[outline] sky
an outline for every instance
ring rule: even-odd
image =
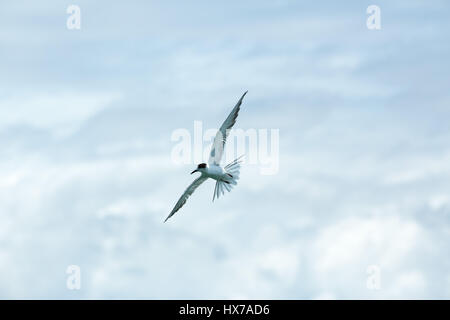
[[[262,0],[217,2],[197,1],[75,1],[1,1],[0,14],[0,299],[450,299],[450,125],[449,56],[450,4],[445,1],[318,1]],[[202,121],[204,128],[217,128],[245,90],[249,90],[234,128],[279,131],[278,170],[272,174],[261,174],[261,163],[243,163],[239,185],[230,193],[211,203],[214,181],[206,181],[168,223],[162,223],[185,188],[191,183],[196,163],[175,163],[171,154],[176,143],[170,138],[176,129],[194,130],[194,121]],[[368,5],[379,5],[381,30],[369,30],[366,24]],[[73,4],[80,7],[80,29],[67,29],[68,7]],[[79,289],[68,286],[68,266],[79,267]]]

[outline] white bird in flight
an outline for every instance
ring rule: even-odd
[[[222,157],[223,151],[229,132],[235,123],[244,97],[248,91],[246,91],[239,100],[235,106],[221,126],[216,135],[211,148],[208,164],[204,163],[200,163],[195,170],[190,173],[200,172],[202,174],[189,185],[175,205],[173,209],[165,220],[164,223],[171,217],[185,204],[187,200],[200,185],[209,178],[216,180],[216,183],[213,196],[213,201],[226,191],[230,192],[233,186],[236,185],[239,178],[241,158],[242,156],[236,159],[224,167],[220,167],[220,161]]]

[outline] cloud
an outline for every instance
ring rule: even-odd
[[[78,128],[83,121],[94,115],[114,101],[121,97],[117,94],[104,94],[66,93],[39,93],[32,95],[6,97],[0,100],[0,128],[22,125],[39,128],[49,129],[58,133],[67,134]]]
[[[449,220],[449,148],[447,70],[449,48],[445,32],[449,23],[439,0],[426,9],[418,2],[382,2],[382,30],[372,32],[365,28],[365,8],[357,1],[337,5],[331,1],[319,6],[288,1],[215,4],[203,1],[177,5],[133,3],[119,6],[81,1],[82,24],[80,32],[65,29],[65,8],[48,1],[23,11],[21,5],[2,3],[0,37],[5,45],[0,55],[0,156],[0,298],[156,298],[282,298],[286,299],[449,298],[448,224]],[[171,133],[178,128],[192,129],[194,120],[204,120],[204,128],[218,127],[241,93],[249,90],[237,123],[237,128],[280,129],[280,166],[277,175],[261,176],[259,165],[244,164],[238,187],[212,204],[213,181],[203,184],[169,223],[161,223],[191,179],[191,165],[173,165]],[[66,289],[68,265],[81,266],[81,291]],[[380,266],[381,290],[371,290],[366,287],[368,265]]]

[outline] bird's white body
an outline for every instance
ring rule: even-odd
[[[206,168],[202,169],[198,169],[201,173],[209,178],[211,178],[215,180],[229,179],[229,176],[228,176],[226,171],[221,166],[215,165],[208,165]]]
[[[191,173],[200,172],[201,176],[194,180],[188,187],[182,195],[165,221],[166,221],[181,208],[196,189],[205,181],[209,178],[216,180],[216,183],[213,196],[213,200],[221,195],[224,195],[225,191],[231,192],[232,187],[236,185],[239,178],[240,170],[240,158],[236,159],[224,167],[220,166],[220,162],[228,134],[235,123],[239,112],[242,101],[247,92],[245,92],[239,100],[236,105],[221,126],[216,135],[212,146],[209,159],[208,164],[204,163],[199,164],[197,168]]]

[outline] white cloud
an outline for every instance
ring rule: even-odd
[[[117,94],[98,94],[67,92],[69,93],[40,93],[16,95],[0,98],[0,128],[16,125],[28,125],[52,130],[57,134],[61,134],[68,135],[78,128],[81,123],[101,110],[105,108],[114,101],[121,97]]]
[[[396,18],[379,33],[367,32],[364,21],[365,11],[357,2],[337,5],[330,1],[327,6],[299,5],[295,1],[215,4],[207,1],[192,4],[107,6],[104,2],[81,4],[83,19],[81,32],[69,32],[65,27],[65,7],[60,12],[51,2],[39,3],[39,10],[23,11],[21,5],[2,4],[0,37],[6,43],[0,54],[0,142],[0,298],[314,298],[449,298],[448,246],[449,170],[448,90],[443,90],[449,47],[445,41],[448,18],[438,11],[428,20],[425,8],[400,4],[380,3],[395,10]],[[190,166],[175,166],[170,161],[172,130],[181,127],[191,128],[193,120],[203,119],[208,127],[215,127],[244,89],[250,89],[238,120],[239,128],[280,128],[280,171],[274,176],[261,176],[256,166],[243,166],[238,188],[212,204],[213,182],[203,184],[169,223],[162,222],[185,187],[191,182]],[[65,269],[73,263],[81,267],[82,289],[76,292],[67,290]],[[381,272],[381,290],[369,290],[366,286],[368,265],[379,265]]]

